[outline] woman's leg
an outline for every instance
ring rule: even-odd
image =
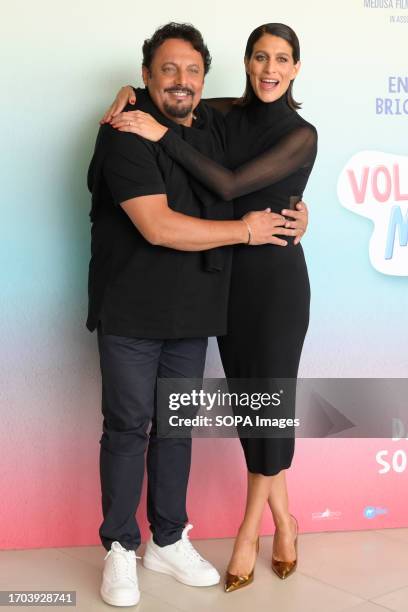
[[[276,529],[273,544],[273,557],[279,561],[293,561],[297,558],[294,544],[296,535],[296,524],[289,512],[288,495],[286,483],[285,470],[281,470],[278,474],[269,477],[270,488],[267,500],[271,510]]]
[[[239,529],[235,542],[232,556],[228,568],[229,573],[237,575],[246,575],[250,573],[254,566],[256,558],[256,543],[259,533],[260,524],[264,508],[271,490],[271,486],[270,477],[259,474],[248,473],[247,498],[244,518]]]
[[[299,245],[294,249],[271,248],[271,258],[265,258],[263,251],[237,249],[234,256],[228,317],[228,335],[219,339],[220,354],[226,375],[229,379],[252,379],[255,385],[259,379],[275,379],[283,378],[296,379],[302,347],[308,325],[310,293],[307,271],[302,249]],[[289,514],[284,470],[291,465],[294,449],[294,439],[288,438],[267,439],[241,438],[247,466],[249,473],[246,511],[235,544],[229,567],[229,573],[244,575],[252,570],[255,559],[255,545],[265,501],[269,503],[275,520],[276,530],[274,549],[276,560],[291,561],[295,558],[294,540],[296,531],[295,522]],[[265,472],[276,476],[264,476]]]

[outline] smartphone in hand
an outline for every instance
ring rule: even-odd
[[[296,210],[296,206],[302,199],[303,195],[293,195],[289,197],[289,204],[288,208],[291,210]],[[292,218],[285,216],[286,220],[290,221],[294,220]]]

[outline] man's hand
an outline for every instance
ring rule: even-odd
[[[294,219],[293,221],[286,220],[285,227],[287,228],[291,228],[295,230],[295,236],[294,245],[298,244],[303,236],[307,229],[308,223],[308,209],[305,203],[302,201],[295,206],[297,210],[293,210],[287,209],[282,210],[282,214],[286,217],[290,217]]]
[[[109,122],[120,113],[121,113],[128,103],[132,105],[136,103],[136,95],[132,87],[128,85],[121,88],[116,96],[114,101],[105,113],[99,123],[102,125]]]
[[[123,132],[131,132],[151,141],[156,142],[162,138],[168,129],[157,121],[149,114],[140,110],[118,113],[110,122],[112,127]]]
[[[271,213],[269,208],[264,211],[253,211],[248,213],[242,218],[250,228],[251,238],[249,244],[255,246],[265,244],[273,244],[281,246],[287,246],[287,241],[277,237],[277,235],[290,236],[296,236],[296,229],[285,228],[286,219],[281,215],[275,213]]]
[[[145,239],[153,245],[188,251],[200,251],[227,245],[248,243],[248,225],[252,231],[250,245],[271,244],[286,246],[287,241],[277,238],[275,234],[293,236],[295,230],[284,228],[285,219],[280,215],[271,213],[269,208],[265,211],[254,211],[246,214],[242,220],[219,221],[196,218],[172,210],[168,205],[166,193],[146,196],[141,196],[130,199],[121,203],[123,209]]]

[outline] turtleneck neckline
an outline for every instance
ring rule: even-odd
[[[256,122],[272,122],[294,112],[287,102],[286,92],[279,98],[271,102],[264,102],[255,96],[248,106],[249,116]]]

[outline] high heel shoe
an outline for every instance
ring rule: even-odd
[[[294,573],[297,567],[298,555],[298,523],[296,517],[292,516],[295,521],[296,525],[296,535],[294,543],[295,547],[296,557],[294,561],[277,561],[272,555],[272,569],[279,578],[283,580],[287,578]]]
[[[252,570],[248,575],[236,575],[226,572],[224,588],[225,592],[231,592],[249,585],[253,582],[254,578],[254,574],[255,564]],[[256,555],[259,551],[259,536],[256,542]]]

